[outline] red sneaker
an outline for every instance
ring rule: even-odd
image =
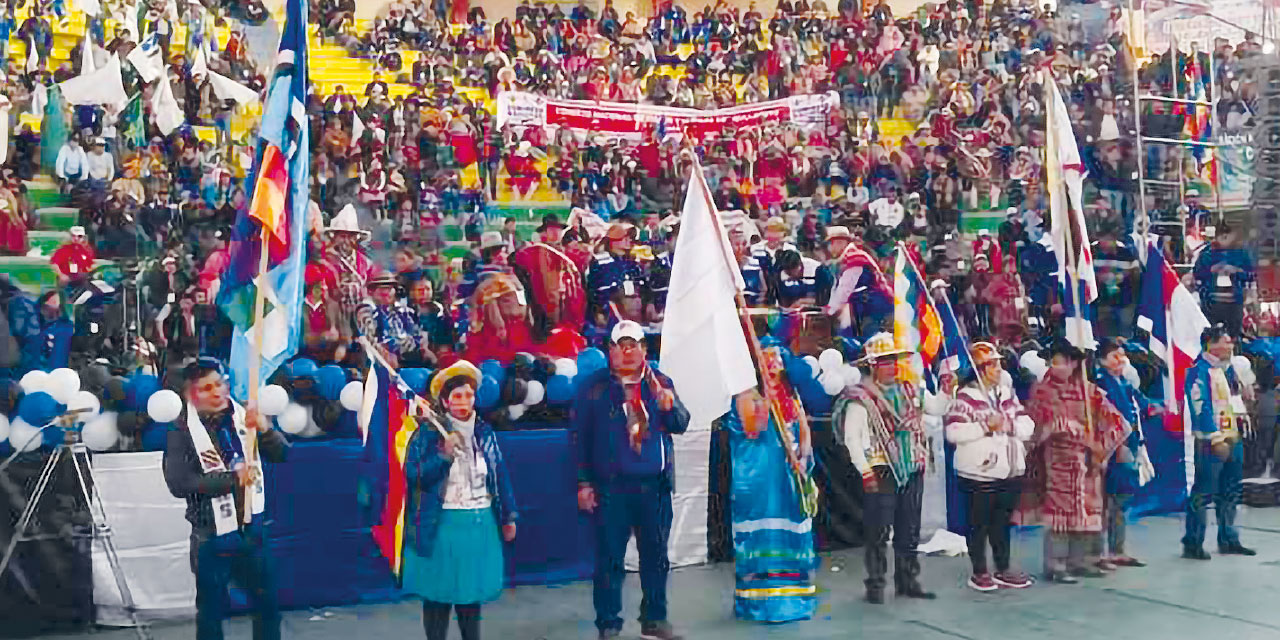
[[[996,591],[999,587],[989,574],[984,573],[982,574],[975,574],[971,576],[967,583],[970,588],[982,592]]]
[[[1033,582],[1030,577],[1023,573],[1019,572],[997,572],[994,577],[993,582],[1001,587],[1015,589],[1021,589],[1031,586]]]

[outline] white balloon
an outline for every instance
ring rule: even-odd
[[[80,390],[80,377],[76,371],[68,368],[59,368],[49,373],[45,383],[45,389],[56,401],[67,406]]]
[[[259,409],[264,416],[278,416],[282,414],[289,405],[289,399],[288,394],[283,387],[276,385],[266,385],[260,389],[258,401]]]
[[[512,420],[518,420],[524,415],[526,410],[526,406],[522,405],[511,405],[508,409],[509,414]]]
[[[32,370],[27,373],[20,379],[19,384],[24,393],[29,394],[45,390],[49,378],[49,374],[43,371],[37,370]]]
[[[10,423],[8,417],[0,413],[0,442],[8,440],[10,433]]]
[[[822,371],[818,359],[811,355],[806,355],[803,359],[811,368],[813,377],[817,377]]]
[[[533,406],[542,402],[545,396],[545,388],[543,384],[536,380],[531,380],[527,382],[527,392],[524,400],[523,405],[528,406]]]
[[[182,412],[182,400],[173,390],[164,389],[156,392],[149,399],[147,405],[147,414],[157,423],[165,423],[175,421]]]
[[[837,395],[845,388],[845,381],[842,375],[838,372],[823,372],[818,380],[824,390],[828,395],[833,396]]]
[[[839,372],[844,363],[844,359],[841,353],[835,349],[826,349],[819,355],[818,360],[820,366],[823,372]]]
[[[119,439],[119,435],[117,420],[117,414],[113,412],[107,412],[94,417],[85,424],[82,431],[82,441],[93,451],[105,451],[114,447]]]
[[[277,418],[277,422],[282,430],[287,433],[296,435],[305,430],[308,424],[309,415],[306,407],[296,403],[290,402]]]
[[[20,418],[12,420],[10,425],[9,442],[14,449],[25,452],[30,452],[39,449],[43,443],[43,436],[39,428],[31,425]]]
[[[75,419],[79,422],[86,423],[92,420],[99,412],[101,408],[101,404],[99,399],[92,392],[80,390],[66,403],[68,412],[80,411]]]
[[[850,364],[845,364],[842,371],[845,386],[848,387],[856,385],[860,383],[862,376],[861,370],[857,366]]]
[[[364,386],[362,382],[358,381],[354,381],[347,383],[340,394],[340,404],[346,409],[350,411],[359,411],[363,405]]]
[[[557,375],[563,375],[567,377],[572,378],[576,376],[578,372],[577,364],[576,361],[570,358],[562,358],[556,361],[555,366]]]

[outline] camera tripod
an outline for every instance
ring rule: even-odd
[[[42,499],[49,488],[60,461],[66,459],[73,465],[82,497],[88,505],[93,520],[92,539],[101,543],[121,596],[123,606],[140,640],[151,640],[151,634],[145,624],[139,619],[135,605],[113,541],[113,532],[107,520],[106,511],[93,479],[93,473],[88,447],[82,442],[75,441],[75,432],[68,431],[68,441],[58,446],[46,462],[31,497],[26,504],[3,556],[0,560],[0,577],[4,574],[20,542],[31,540],[28,533]],[[8,465],[0,465],[0,472]],[[43,431],[33,437],[41,437]]]

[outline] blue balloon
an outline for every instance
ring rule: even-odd
[[[24,396],[19,402],[18,409],[18,416],[32,426],[42,427],[60,413],[60,405],[52,396],[44,392],[35,392]]]
[[[573,382],[568,376],[556,374],[550,377],[546,385],[545,393],[547,401],[552,404],[561,405],[566,404],[572,400],[573,394]]]
[[[132,409],[140,411],[146,411],[148,401],[153,394],[160,390],[161,386],[156,376],[150,374],[136,373],[126,382],[126,400]]]
[[[501,395],[501,386],[498,381],[491,376],[484,375],[476,394],[476,407],[482,410],[488,410],[496,407]]]
[[[300,358],[292,362],[290,366],[290,374],[292,378],[311,377],[315,377],[319,371],[319,367],[313,360],[306,358]]]
[[[483,376],[492,378],[499,386],[505,381],[506,373],[505,367],[498,360],[490,359],[482,362],[479,368]]]
[[[579,354],[577,359],[578,369],[578,376],[584,376],[589,375],[603,369],[607,368],[608,362],[604,352],[597,348],[592,347],[584,350]]]
[[[411,368],[401,370],[400,375],[402,379],[406,382],[414,392],[420,395],[425,394],[429,376],[429,370],[421,368]]]
[[[321,395],[331,401],[337,401],[348,380],[346,371],[338,365],[330,364],[318,369],[315,374]]]
[[[149,426],[143,429],[141,435],[141,444],[144,451],[161,451],[165,450],[167,443],[167,435],[172,423],[157,423]]]
[[[788,379],[792,384],[798,388],[803,386],[808,382],[812,382],[815,380],[812,369],[806,361],[799,357],[784,358],[784,369]]]

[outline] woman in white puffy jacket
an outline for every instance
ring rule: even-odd
[[[1002,381],[1001,355],[993,344],[980,341],[971,347],[976,372],[962,386],[948,412],[945,424],[946,439],[955,445],[954,464],[958,476],[960,491],[967,497],[969,528],[967,539],[973,573],[967,585],[979,591],[993,591],[1000,588],[1024,588],[1031,585],[1030,577],[1010,569],[1010,519],[1019,499],[1021,477],[1025,471],[1025,441],[1032,437],[1035,426],[1010,386]],[[986,547],[989,542],[996,570],[994,574],[989,572],[986,557]]]

